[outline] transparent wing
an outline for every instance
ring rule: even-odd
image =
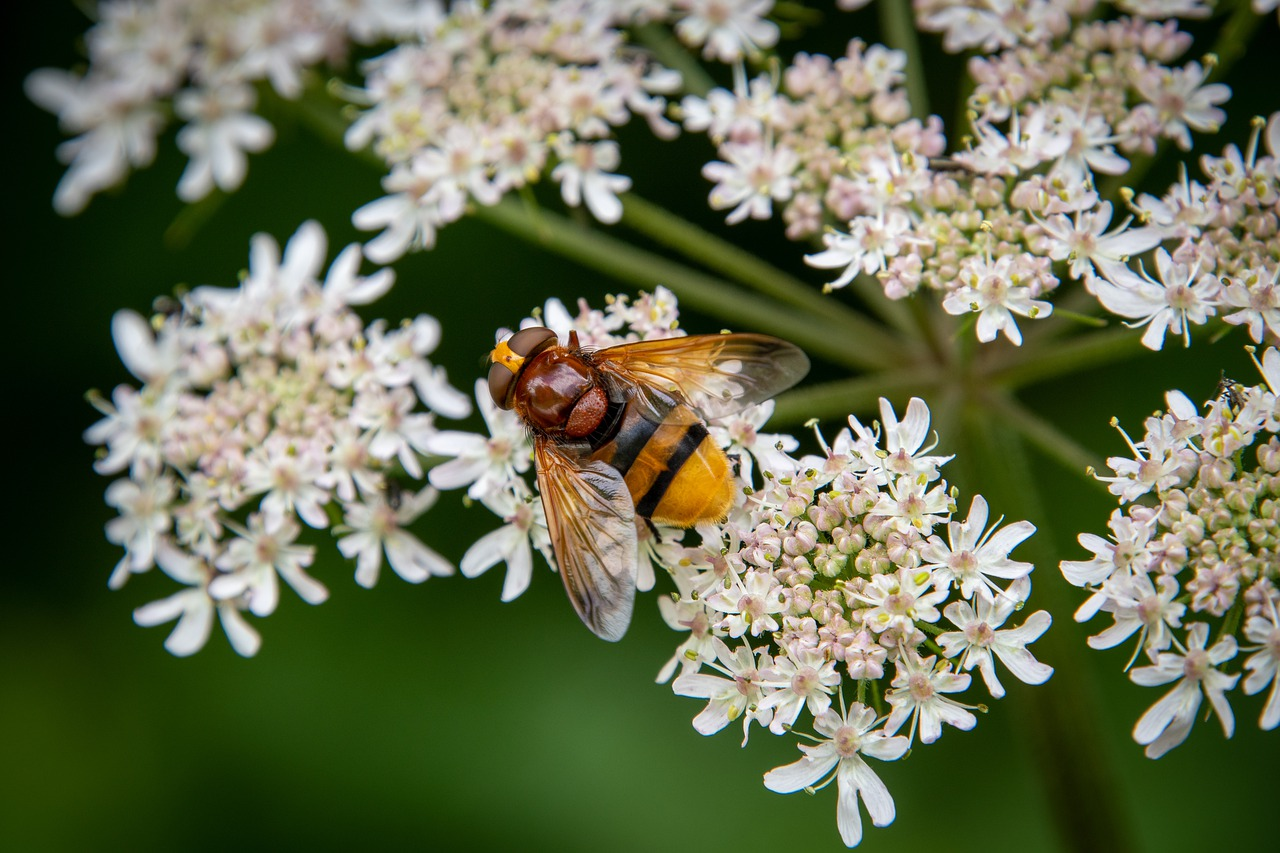
[[[726,334],[722,335],[700,335],[625,344],[600,350],[590,355],[598,369],[637,384],[648,384],[677,396],[707,418],[723,417],[770,398],[792,386],[808,373],[809,360],[802,350],[786,341],[759,334]]]
[[[554,552],[568,596],[582,621],[596,634],[607,641],[619,641],[628,628],[632,613],[638,564],[633,501],[619,472],[602,462],[582,463],[564,454],[552,441],[539,438],[535,443],[538,482]]]

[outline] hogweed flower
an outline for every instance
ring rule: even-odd
[[[943,32],[946,51],[978,50],[967,69],[976,87],[969,101],[972,128],[952,128],[950,145],[939,116],[911,117],[902,54],[854,39],[842,58],[799,53],[788,67],[749,80],[740,65],[734,87],[681,101],[685,130],[708,133],[720,157],[704,166],[712,209],[732,208],[726,222],[771,218],[776,202],[792,240],[821,239],[824,250],[804,256],[807,264],[834,272],[826,290],[842,289],[859,277],[874,277],[890,300],[931,293],[951,315],[977,314],[976,337],[987,344],[1002,334],[1017,346],[1024,342],[1018,319],[1045,320],[1066,272],[1096,298],[1102,310],[1146,327],[1143,345],[1159,350],[1168,330],[1190,342],[1191,328],[1206,324],[1222,304],[1237,307],[1228,322],[1247,325],[1256,342],[1275,309],[1274,280],[1278,261],[1266,248],[1274,233],[1280,157],[1260,118],[1244,155],[1230,145],[1221,157],[1202,157],[1205,184],[1176,184],[1163,198],[1122,196],[1136,214],[1111,225],[1115,207],[1097,192],[1099,178],[1127,175],[1133,155],[1150,154],[1161,139],[1189,151],[1193,133],[1217,132],[1230,88],[1206,81],[1209,68],[1196,61],[1174,64],[1192,43],[1174,17],[1193,15],[1201,7],[1130,3],[1133,19],[1093,20],[1095,4],[1006,3],[930,0],[914,4],[919,28]],[[1155,279],[1143,272],[1142,256],[1154,249]]]
[[[666,119],[664,94],[679,86],[679,75],[625,45],[622,27],[649,16],[682,15],[676,28],[689,41],[706,44],[709,55],[737,56],[757,39],[768,2],[711,4],[724,14],[710,22],[702,3],[638,5],[556,0],[547,4],[493,3],[454,3],[414,37],[363,65],[364,85],[346,93],[363,111],[346,132],[346,144],[354,150],[370,147],[389,169],[382,183],[387,195],[360,208],[353,216],[358,227],[383,232],[369,244],[369,257],[385,264],[411,249],[432,248],[439,229],[463,216],[468,203],[495,205],[503,196],[547,177],[559,184],[564,203],[571,207],[585,206],[601,223],[617,222],[623,210],[618,195],[630,188],[631,178],[618,172],[622,156],[612,130],[640,115],[660,138],[672,136],[678,128]]]
[[[438,3],[409,0],[384,0],[376,4],[335,3],[316,0],[238,4],[109,0],[96,4],[97,20],[86,36],[87,68],[82,74],[43,68],[27,77],[26,92],[39,105],[56,114],[63,129],[74,136],[57,153],[69,167],[55,194],[55,208],[66,215],[80,212],[94,195],[124,180],[130,169],[149,166],[170,114],[185,122],[176,136],[178,146],[191,160],[179,182],[178,195],[185,201],[199,200],[216,187],[229,191],[240,187],[247,169],[246,153],[260,152],[274,142],[274,128],[255,112],[254,84],[267,83],[282,98],[295,99],[301,94],[307,74],[324,62],[340,63],[352,44],[391,38],[411,38],[440,14]]]
[[[434,245],[441,227],[545,179],[558,184],[562,200],[609,225],[621,221],[631,181],[615,131],[639,116],[659,139],[705,132],[717,150],[701,172],[712,183],[707,202],[732,224],[780,215],[789,238],[823,243],[806,261],[833,274],[825,289],[842,289],[859,277],[874,278],[889,300],[929,294],[951,315],[975,314],[979,341],[1024,343],[1021,321],[1048,319],[1065,273],[1098,299],[1098,309],[1146,327],[1143,345],[1161,349],[1167,331],[1184,338],[1215,316],[1247,327],[1257,344],[1277,313],[1274,203],[1280,191],[1280,114],[1258,119],[1248,145],[1201,158],[1204,183],[1181,181],[1161,196],[1100,192],[1100,178],[1123,178],[1163,141],[1189,151],[1194,135],[1216,132],[1225,120],[1230,88],[1209,79],[1215,61],[1181,61],[1193,43],[1177,19],[1199,17],[1202,3],[1121,2],[1109,21],[1095,2],[994,4],[969,0],[923,0],[913,5],[918,28],[941,34],[945,51],[974,51],[965,71],[972,85],[966,124],[947,128],[939,116],[913,115],[905,53],[854,38],[838,58],[804,53],[751,78],[747,70],[778,43],[785,14],[769,0],[665,0],[627,4],[595,0],[337,3],[320,0],[257,3],[246,9],[190,2],[102,2],[101,18],[87,37],[89,65],[83,76],[45,68],[27,78],[28,96],[57,115],[72,138],[58,152],[71,165],[55,196],[55,207],[68,214],[151,159],[169,114],[185,122],[176,141],[191,160],[177,187],[184,201],[240,186],[251,154],[272,145],[275,130],[256,110],[255,84],[266,82],[279,97],[297,100],[310,78],[331,70],[357,78],[333,87],[360,112],[344,133],[348,148],[369,151],[384,164],[383,195],[353,211],[355,225],[377,233],[364,252],[379,264]],[[701,94],[646,49],[640,27],[663,27],[708,59],[733,65],[734,85]],[[353,45],[389,43],[393,46],[349,72],[342,63]],[[1120,202],[1135,214],[1110,225]]]
[[[235,651],[253,655],[261,641],[247,618],[275,610],[281,580],[306,602],[323,602],[329,590],[311,574],[325,530],[368,587],[384,566],[413,583],[454,568],[408,529],[444,493],[461,492],[500,521],[466,550],[459,567],[468,578],[505,563],[502,601],[513,601],[533,582],[535,550],[554,566],[525,430],[476,386],[487,434],[440,429],[436,418],[465,416],[471,404],[427,358],[441,337],[434,319],[364,324],[352,311],[390,286],[390,271],[360,277],[361,258],[384,263],[432,245],[449,223],[548,180],[565,205],[675,245],[645,220],[620,128],[640,117],[659,140],[705,133],[704,201],[731,225],[778,217],[827,292],[851,286],[935,303],[884,337],[888,358],[914,370],[918,352],[937,353],[936,374],[978,390],[1008,374],[947,340],[944,312],[983,343],[1044,344],[1022,322],[1073,315],[1054,307],[1064,286],[1084,292],[1094,313],[1126,321],[1152,350],[1211,323],[1242,327],[1260,345],[1280,331],[1276,206],[1280,201],[1280,113],[1255,118],[1250,137],[1186,164],[1166,191],[1124,189],[1161,150],[1183,152],[1225,123],[1230,96],[1217,57],[1190,58],[1193,38],[1177,19],[1204,17],[1212,4],[1196,1],[915,0],[915,24],[951,52],[966,52],[964,117],[954,126],[912,102],[918,55],[853,38],[838,56],[774,50],[796,8],[763,0],[552,0],[540,2],[265,0],[248,4],[106,0],[86,40],[86,71],[35,71],[26,89],[72,136],[57,152],[68,168],[53,201],[67,215],[151,160],[170,120],[189,163],[176,188],[184,202],[240,186],[251,155],[273,145],[275,96],[322,109],[319,76],[339,73],[327,91],[347,100],[344,145],[381,163],[383,194],[351,214],[372,240],[342,252],[321,284],[323,232],[305,225],[285,250],[259,236],[241,288],[198,288],[152,321],[121,311],[112,323],[119,354],[142,387],[119,386],[85,437],[104,448],[95,467],[109,476],[107,538],[124,549],[110,586],[157,567],[183,589],[134,612],[139,625],[177,621],[165,647],[186,655],[206,644],[216,613]],[[658,679],[706,703],[693,726],[708,735],[734,724],[811,739],[799,761],[765,775],[766,786],[783,793],[838,782],[837,825],[846,844],[860,841],[859,797],[877,826],[894,819],[893,799],[863,758],[900,759],[912,743],[977,724],[976,669],[989,696],[1003,697],[1002,669],[1033,685],[1053,674],[1028,648],[1051,624],[1043,611],[1011,624],[1029,596],[1031,566],[1010,555],[1035,529],[1028,521],[989,524],[986,500],[975,495],[962,522],[924,402],[913,397],[901,417],[882,399],[878,422],[849,421],[817,454],[800,455],[798,437],[766,430],[772,401],[709,424],[712,438],[737,458],[735,501],[724,522],[686,531],[656,525],[637,534],[641,591],[665,573],[676,590],[658,606],[681,640]],[[1133,729],[1153,757],[1185,740],[1204,699],[1231,734],[1230,691],[1267,695],[1259,720],[1265,730],[1280,724],[1275,536],[1279,356],[1269,349],[1261,361],[1268,387],[1230,387],[1203,412],[1176,394],[1103,478],[1119,501],[1107,537],[1080,534],[1093,559],[1062,562],[1064,577],[1089,591],[1075,618],[1111,617],[1090,647],[1134,646],[1129,677],[1144,685],[1173,684]],[[536,322],[595,347],[680,334],[675,296],[663,288],[596,309],[548,301]],[[705,59],[731,64],[732,85],[702,92],[696,66],[670,63],[663,28]],[[760,268],[729,261],[687,228],[689,256],[747,283]],[[342,66],[353,44],[378,46],[360,66]],[[840,322],[827,317],[793,293],[797,316]]]
[[[866,755],[883,760],[897,760],[907,752],[910,741],[900,736],[893,736],[878,728],[879,722],[873,710],[857,702],[838,715],[831,709],[815,718],[814,726],[821,736],[815,746],[800,745],[804,757],[795,763],[774,769],[765,775],[765,786],[779,794],[823,787],[833,779],[837,780],[838,796],[837,823],[842,840],[849,848],[859,844],[863,836],[858,804],[860,798],[875,826],[887,826],[895,818],[895,806],[886,786],[861,756]]]
[[[1229,738],[1235,728],[1228,693],[1241,683],[1241,672],[1230,674],[1219,668],[1232,662],[1240,649],[1253,653],[1245,662],[1244,693],[1259,693],[1275,680],[1277,603],[1280,599],[1280,475],[1280,351],[1269,347],[1258,364],[1265,383],[1247,388],[1236,383],[1205,405],[1203,414],[1179,391],[1167,394],[1169,411],[1148,418],[1143,439],[1129,442],[1134,458],[1114,457],[1107,461],[1115,476],[1101,476],[1121,503],[1109,521],[1110,541],[1082,532],[1078,541],[1095,555],[1090,560],[1062,561],[1060,568],[1067,581],[1092,593],[1076,614],[1077,621],[1088,621],[1101,612],[1111,615],[1114,624],[1088,640],[1092,648],[1111,648],[1137,637],[1130,663],[1143,653],[1152,664],[1130,670],[1130,679],[1146,687],[1182,680],[1141,717],[1132,734],[1154,759],[1186,740],[1202,699],[1207,698]],[[1280,720],[1274,686],[1258,721],[1263,729],[1274,729]]]
[[[736,497],[725,521],[687,532],[662,525],[658,539],[640,539],[641,564],[667,573],[677,593],[659,604],[670,627],[688,633],[659,675],[676,693],[706,702],[693,721],[694,729],[709,736],[741,720],[744,743],[757,725],[781,737],[812,725],[821,737],[798,764],[766,774],[766,786],[782,792],[818,785],[837,766],[839,831],[848,844],[861,837],[856,802],[859,791],[876,825],[893,818],[892,798],[858,755],[899,758],[919,731],[921,743],[933,743],[946,723],[965,730],[976,725],[967,670],[978,668],[992,698],[1005,695],[994,669],[997,660],[1017,679],[1039,685],[1053,673],[1026,648],[1049,627],[1050,614],[1039,610],[1017,626],[1005,626],[1030,595],[1032,564],[1013,560],[1009,553],[1036,529],[1028,521],[989,524],[987,502],[975,496],[965,522],[951,520],[957,507],[939,469],[952,457],[933,454],[927,405],[913,398],[902,418],[882,399],[880,421],[867,425],[853,417],[830,444],[819,432],[822,456],[795,456],[799,441],[786,434],[769,435],[770,452],[757,450],[770,403],[710,423],[710,434],[727,450],[748,453],[735,473]],[[535,493],[527,478],[531,445],[514,441],[508,421],[486,412],[490,436],[438,433],[430,446],[457,457],[432,471],[433,483],[463,489],[506,523],[480,539],[464,559],[464,573],[475,573],[503,559],[509,566],[503,600],[510,600],[527,585],[528,556],[535,548],[550,560],[545,519],[527,503]],[[605,312],[581,304],[576,315],[555,299],[521,326],[548,324],[565,344],[571,331],[595,347],[680,334],[675,296],[662,291],[638,298],[612,297]],[[857,695],[857,703],[836,715],[831,704],[844,695]],[[519,447],[517,457],[486,455],[494,447]],[[880,719],[867,706],[885,702],[892,712]],[[645,325],[660,304],[665,326]],[[489,389],[477,382],[476,396],[482,408]],[[941,630],[943,614],[960,632]]]
[[[412,582],[453,572],[453,567],[404,528],[434,503],[435,489],[402,490],[403,478],[422,479],[419,459],[436,433],[435,414],[458,418],[469,412],[469,403],[427,359],[439,340],[439,323],[424,314],[390,331],[380,320],[365,327],[351,307],[371,302],[392,286],[391,270],[359,276],[360,247],[345,248],[320,281],[327,243],[321,226],[309,221],[289,240],[282,258],[277,243],[265,234],[254,237],[249,272],[238,288],[198,287],[181,297],[174,308],[148,321],[126,310],[113,319],[113,335],[124,364],[143,386],[123,385],[95,404],[105,416],[85,432],[87,442],[105,447],[94,467],[103,475],[125,474],[108,486],[105,500],[121,514],[107,524],[108,539],[126,550],[109,583],[114,588],[156,566],[187,589],[135,611],[139,625],[179,620],[165,647],[177,655],[191,654],[204,645],[216,610],[236,651],[251,656],[261,643],[242,611],[264,618],[276,609],[279,578],[312,605],[327,600],[327,587],[305,572],[316,556],[316,545],[299,543],[305,528],[329,529],[339,516],[337,550],[357,560],[356,581],[365,587],[375,584],[384,551],[395,573]]]

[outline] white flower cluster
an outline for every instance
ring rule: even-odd
[[[1183,179],[1162,198],[1119,193],[1136,215],[1114,223],[1115,207],[1098,193],[1098,178],[1128,174],[1133,154],[1151,155],[1161,139],[1189,150],[1193,132],[1215,132],[1224,120],[1229,87],[1208,81],[1211,65],[1175,62],[1192,44],[1175,20],[1086,20],[1097,11],[1092,0],[1003,4],[925,0],[915,3],[919,27],[944,32],[946,49],[987,52],[970,60],[972,134],[949,160],[940,119],[910,119],[904,54],[855,40],[841,59],[800,53],[782,72],[747,80],[740,67],[733,92],[716,88],[705,98],[685,97],[681,111],[685,130],[708,132],[721,158],[705,165],[712,209],[728,209],[727,222],[772,218],[777,203],[793,240],[821,236],[825,250],[805,257],[810,266],[839,271],[826,289],[844,288],[858,276],[874,276],[892,300],[932,290],[950,315],[975,314],[978,340],[1022,342],[1017,318],[1048,318],[1061,276],[1076,279],[1110,313],[1144,327],[1143,344],[1158,350],[1169,333],[1189,341],[1190,330],[1222,312],[1227,323],[1245,324],[1260,343],[1263,328],[1280,329],[1279,264],[1272,251],[1280,198],[1280,113],[1273,115],[1264,137],[1260,120],[1243,156],[1235,146],[1204,160],[1205,185]],[[1124,10],[1161,19],[1198,12],[1194,4],[1129,3]],[[1135,260],[1154,249],[1151,273]]]
[[[216,188],[235,191],[246,177],[247,153],[264,151],[274,140],[274,127],[256,112],[258,83],[266,82],[284,99],[298,99],[312,70],[340,71],[353,44],[397,43],[402,46],[368,64],[364,90],[349,90],[369,109],[347,137],[358,148],[373,140],[388,164],[387,198],[362,210],[356,222],[368,228],[396,227],[370,250],[372,260],[391,261],[411,244],[429,247],[435,228],[458,217],[466,197],[490,205],[501,193],[533,181],[551,158],[567,204],[582,204],[604,222],[618,219],[617,193],[629,187],[629,178],[612,173],[620,157],[607,129],[641,113],[662,137],[676,131],[663,117],[665,102],[651,93],[677,88],[680,75],[654,66],[627,42],[621,27],[667,21],[680,39],[712,60],[734,61],[777,43],[778,27],[765,19],[773,0],[549,0],[545,2],[452,0],[101,0],[86,38],[87,69],[83,74],[48,68],[35,71],[25,82],[29,98],[56,115],[70,138],[57,153],[69,167],[54,196],[55,208],[66,216],[80,212],[93,196],[153,161],[158,138],[174,115],[183,122],[176,143],[191,160],[176,189],[183,201],[198,201]],[[413,219],[398,199],[417,202],[416,229],[403,236]]]
[[[86,441],[105,447],[94,467],[103,475],[126,474],[109,485],[105,501],[120,513],[106,525],[107,538],[126,550],[109,581],[113,589],[156,566],[186,588],[134,612],[142,626],[178,620],[165,645],[174,655],[191,655],[207,642],[215,611],[237,653],[253,655],[261,640],[242,615],[267,616],[278,606],[278,575],[306,602],[318,604],[329,596],[325,587],[306,573],[316,548],[297,543],[303,525],[339,533],[338,551],[357,562],[356,581],[367,588],[377,581],[384,551],[392,570],[411,583],[454,572],[450,564],[403,528],[434,504],[436,490],[401,491],[400,483],[424,478],[419,458],[436,429],[435,414],[458,418],[470,413],[469,399],[448,385],[443,369],[426,360],[441,337],[438,321],[424,314],[391,330],[380,320],[365,327],[351,307],[378,299],[394,282],[391,270],[360,276],[361,251],[354,243],[337,256],[321,283],[327,240],[319,224],[308,222],[288,241],[283,257],[271,236],[254,236],[247,278],[237,288],[197,287],[150,323],[136,313],[121,310],[112,322],[120,358],[143,387],[117,386],[110,399],[94,401],[105,417],[86,431]]]
[[[796,438],[760,431],[773,408],[772,401],[709,423],[713,437],[740,461],[735,503],[726,521],[689,532],[664,526],[640,540],[640,590],[653,586],[655,568],[669,573],[677,592],[658,603],[671,628],[689,633],[660,674],[678,694],[707,700],[693,726],[708,736],[740,720],[745,740],[754,723],[782,736],[800,725],[805,712],[819,735],[798,762],[765,775],[768,788],[785,793],[839,781],[838,826],[850,847],[860,841],[859,795],[877,826],[894,819],[893,799],[862,756],[896,760],[914,740],[932,744],[946,724],[970,730],[977,705],[962,702],[976,668],[990,697],[1004,696],[996,661],[1024,683],[1040,684],[1053,672],[1025,648],[1050,626],[1049,613],[1038,611],[1016,626],[1005,624],[1029,596],[1031,564],[1010,559],[1009,552],[1035,531],[1028,521],[989,524],[987,503],[975,496],[965,521],[951,520],[955,503],[938,471],[949,458],[930,454],[928,408],[913,398],[901,420],[884,400],[879,424],[865,425],[855,418],[817,456],[796,456]],[[528,586],[532,549],[549,552],[545,522],[524,473],[530,465],[530,445],[514,415],[493,409],[486,386],[477,384],[476,395],[492,434],[440,433],[427,443],[430,451],[456,457],[429,473],[437,488],[463,487],[507,523],[475,544],[463,559],[463,572],[476,573],[505,560],[509,569],[502,597],[507,601]],[[618,297],[602,312],[582,307],[576,318],[555,301],[535,323],[555,329],[563,342],[571,329],[594,347],[673,333],[677,313],[674,297],[662,289],[633,301]]]
[[[510,0],[498,0],[483,7],[460,2],[418,41],[404,43],[365,65],[366,86],[350,96],[367,108],[347,132],[347,145],[356,150],[371,145],[390,170],[382,182],[387,195],[357,210],[353,219],[359,228],[383,231],[366,249],[372,259],[387,263],[411,249],[433,247],[439,228],[462,217],[469,202],[493,206],[505,194],[538,181],[549,172],[567,206],[583,206],[600,222],[616,223],[623,213],[618,194],[630,189],[631,179],[616,172],[622,158],[612,130],[639,114],[659,138],[673,138],[679,129],[665,118],[667,104],[662,95],[679,89],[681,77],[628,45],[623,27],[672,18],[677,36],[710,58],[731,61],[777,40],[777,27],[763,19],[773,0],[692,0],[613,3],[596,0],[557,0],[534,4]]]
[[[350,95],[368,107],[347,131],[346,142],[354,150],[371,145],[390,170],[382,182],[388,195],[355,211],[356,226],[384,232],[369,244],[370,257],[381,262],[393,260],[411,248],[430,248],[440,227],[461,217],[469,200],[492,206],[506,193],[540,179],[549,164],[567,205],[583,204],[602,222],[616,222],[622,214],[617,194],[629,188],[631,180],[613,172],[621,160],[611,129],[628,121],[633,113],[644,115],[659,135],[669,136],[675,129],[663,116],[665,101],[652,93],[679,87],[679,75],[656,68],[641,53],[624,51],[621,24],[662,11],[651,7],[568,0],[536,4],[499,0],[485,7],[460,2],[418,41],[404,43],[364,66],[365,88]]]
[[[1109,539],[1083,532],[1078,541],[1095,556],[1088,560],[1062,562],[1061,570],[1068,581],[1092,592],[1075,616],[1084,622],[1103,612],[1111,615],[1113,624],[1088,640],[1092,648],[1107,649],[1138,637],[1129,665],[1143,652],[1150,664],[1131,670],[1130,679],[1144,687],[1178,683],[1140,718],[1132,735],[1154,759],[1186,740],[1203,700],[1208,699],[1228,738],[1234,731],[1234,717],[1226,694],[1241,682],[1241,673],[1228,674],[1219,668],[1242,651],[1253,652],[1244,663],[1243,691],[1251,696],[1272,685],[1258,723],[1264,730],[1280,726],[1280,681],[1275,680],[1280,652],[1280,401],[1280,351],[1268,348],[1260,365],[1266,384],[1248,388],[1228,382],[1202,415],[1180,391],[1167,394],[1169,411],[1147,418],[1143,440],[1129,443],[1134,456],[1107,459],[1114,476],[1100,477],[1126,508],[1114,511],[1109,522]],[[1211,627],[1217,637],[1210,646]]]
[[[972,59],[969,70],[977,85],[970,99],[976,141],[954,158],[978,174],[1009,178],[1008,204],[1019,222],[1027,252],[1060,263],[1107,311],[1145,329],[1141,343],[1158,351],[1171,333],[1189,344],[1191,328],[1235,307],[1225,322],[1248,325],[1255,341],[1280,304],[1273,292],[1280,264],[1267,248],[1275,233],[1280,192],[1280,113],[1273,114],[1265,139],[1270,156],[1259,156],[1265,122],[1256,119],[1246,155],[1230,145],[1222,157],[1202,157],[1205,186],[1184,177],[1161,198],[1144,195],[1135,205],[1127,189],[1120,194],[1137,216],[1113,224],[1113,204],[1098,193],[1098,176],[1124,177],[1130,171],[1130,155],[1153,155],[1160,141],[1172,141],[1183,151],[1191,149],[1193,132],[1216,132],[1227,116],[1220,106],[1232,96],[1227,85],[1207,82],[1213,66],[1193,61],[1179,66],[1174,63],[1192,44],[1190,35],[1179,30],[1174,16],[1195,17],[1204,10],[1196,4],[1121,3],[1135,18],[1035,28],[1020,21],[1004,22],[1020,33],[999,54]],[[952,15],[948,38],[956,34],[964,4],[945,3]],[[1151,272],[1137,258],[1154,249]],[[1092,12],[1093,2],[1071,10],[1073,17]],[[943,305],[959,314],[963,304]],[[1021,11],[1044,10],[1033,3]]]
[[[617,172],[622,156],[612,130],[639,114],[660,138],[673,138],[678,128],[666,119],[667,102],[662,95],[680,89],[681,77],[628,45],[622,27],[673,17],[677,36],[692,46],[702,46],[708,58],[730,61],[777,41],[777,27],[763,19],[773,0],[640,0],[635,3],[604,3],[598,0],[556,0],[538,4],[498,0],[483,7],[460,2],[418,41],[403,44],[365,65],[365,88],[350,95],[367,108],[347,131],[347,145],[358,150],[370,145],[390,170],[382,183],[387,195],[355,211],[356,227],[383,232],[367,246],[370,258],[387,264],[412,248],[431,248],[439,229],[464,215],[468,202],[493,206],[507,193],[536,182],[547,174],[559,184],[564,205],[585,206],[602,223],[615,223],[623,214],[618,194],[631,188],[631,179]]]
[[[70,165],[54,196],[55,209],[68,216],[82,210],[93,195],[123,180],[131,168],[147,167],[155,156],[156,142],[173,113],[183,122],[176,143],[191,160],[177,187],[183,201],[197,201],[217,187],[229,191],[240,187],[247,169],[246,152],[261,152],[274,142],[274,128],[254,111],[258,97],[254,85],[265,80],[284,99],[301,95],[307,70],[323,62],[333,63],[345,56],[349,43],[411,37],[440,15],[438,3],[413,0],[280,0],[241,2],[214,0],[107,0],[96,5],[96,21],[86,34],[88,68],[82,75],[58,69],[41,69],[28,76],[25,90],[36,103],[57,114],[64,131],[74,136],[58,149],[59,158]]]

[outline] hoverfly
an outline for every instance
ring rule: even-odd
[[[724,519],[733,499],[733,473],[729,459],[710,436],[704,419],[729,415],[791,387],[808,372],[809,360],[798,347],[776,338],[754,334],[703,335],[644,341],[595,350],[581,347],[574,331],[563,347],[549,328],[530,326],[500,341],[490,354],[489,389],[498,407],[514,411],[533,434],[538,482],[553,550],[570,600],[584,623],[604,640],[619,641],[630,623],[638,565],[636,518],[682,527]]]

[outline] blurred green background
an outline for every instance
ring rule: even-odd
[[[378,175],[283,118],[272,150],[252,159],[246,188],[210,209],[198,228],[173,226],[183,210],[173,191],[184,164],[168,134],[155,164],[72,220],[56,217],[49,202],[58,177],[56,121],[24,100],[20,80],[35,66],[74,66],[85,18],[68,3],[19,5],[6,31],[5,97],[12,157],[7,204],[9,413],[10,537],[0,601],[0,850],[344,849],[354,847],[492,850],[839,849],[835,790],[782,797],[764,790],[760,774],[798,756],[794,744],[757,728],[743,751],[734,730],[703,739],[688,724],[702,705],[652,681],[679,639],[658,618],[654,594],[642,595],[631,631],[619,646],[599,642],[574,619],[557,578],[539,564],[531,590],[511,605],[499,603],[500,568],[470,583],[457,576],[410,587],[387,571],[373,592],[355,586],[348,563],[323,558],[313,573],[330,585],[332,600],[313,609],[286,591],[277,614],[258,623],[265,645],[252,661],[234,655],[219,631],[193,659],[175,660],[160,646],[169,629],[134,626],[132,608],[173,592],[174,584],[156,571],[110,593],[105,581],[119,554],[101,535],[110,513],[81,432],[97,418],[82,394],[130,380],[111,346],[109,318],[121,306],[143,311],[179,283],[229,285],[246,264],[250,234],[266,230],[283,242],[307,217],[324,223],[333,253],[355,239],[349,212],[379,195]],[[1214,721],[1198,723],[1188,742],[1158,762],[1146,760],[1128,731],[1159,692],[1130,685],[1121,671],[1128,649],[1091,653],[1069,615],[1081,597],[1056,574],[1056,560],[1083,556],[1074,534],[1102,530],[1113,505],[1098,486],[1031,456],[1041,503],[1013,502],[994,471],[943,471],[991,498],[994,511],[1038,524],[1036,583],[1031,605],[1053,609],[1056,624],[1035,651],[1059,671],[1042,689],[1014,683],[971,733],[953,731],[901,762],[873,764],[897,800],[897,821],[883,830],[864,825],[863,851],[944,847],[954,851],[1097,849],[1264,849],[1275,843],[1278,735],[1258,731],[1259,698],[1236,703],[1238,731],[1226,742]],[[549,296],[594,301],[622,287],[470,220],[446,228],[436,250],[397,263],[398,286],[365,317],[434,314],[446,329],[436,360],[468,391],[497,326],[514,323]],[[1149,356],[1029,390],[1025,398],[1103,458],[1124,448],[1106,422],[1115,414],[1134,432],[1170,386],[1202,399],[1211,394],[1220,372],[1254,383],[1237,334],[1217,344]],[[683,205],[685,215],[729,235],[818,286],[824,276],[803,266],[773,224],[750,223],[727,231],[701,206],[708,188],[697,170],[710,153],[701,138],[659,147],[639,127],[624,130],[624,165],[642,196]],[[1262,37],[1233,73],[1232,125],[1216,146],[1245,139],[1249,115],[1274,107],[1276,20],[1269,16]],[[495,520],[446,494],[415,530],[454,562]],[[1101,809],[1118,829],[1111,837],[1072,840],[1060,827],[1086,824]],[[822,34],[833,51],[870,20],[840,17]],[[1096,755],[1074,778],[1053,756]],[[711,332],[723,324],[686,312],[685,328]],[[957,449],[945,434],[939,451]]]

